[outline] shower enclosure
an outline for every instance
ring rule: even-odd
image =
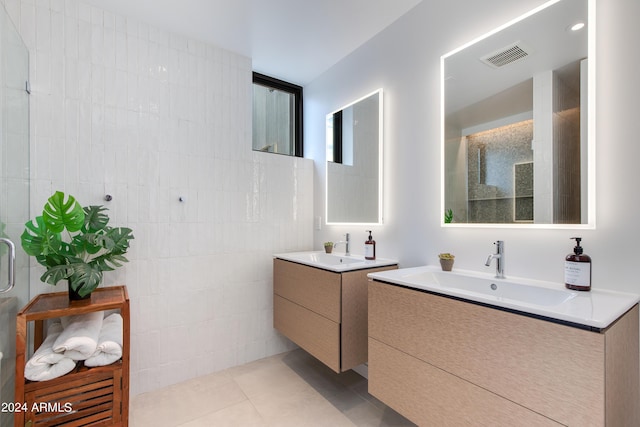
[[[0,181],[0,356],[0,402],[14,402],[15,350],[15,328],[17,311],[29,301],[29,259],[20,247],[20,235],[29,216],[29,104],[28,85],[29,53],[16,28],[11,21],[4,6],[0,3]],[[0,427],[13,426],[13,415],[3,410],[0,414]]]

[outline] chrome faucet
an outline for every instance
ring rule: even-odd
[[[504,267],[505,263],[504,256],[504,241],[499,240],[493,243],[496,247],[496,253],[488,256],[485,266],[490,266],[491,261],[494,259],[496,260],[496,273],[495,278],[505,278],[504,273]]]
[[[335,243],[334,244],[334,248],[339,244],[344,243],[345,245],[345,256],[350,256],[350,235],[351,234],[347,233],[345,235],[345,241],[339,241]]]

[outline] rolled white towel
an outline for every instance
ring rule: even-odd
[[[108,316],[104,319],[101,331],[99,336],[97,348],[93,355],[85,360],[84,364],[89,367],[102,366],[108,365],[114,363],[122,357],[123,335],[123,320],[121,314],[115,313]]]
[[[33,381],[44,381],[59,377],[73,370],[77,362],[62,354],[53,352],[53,344],[63,330],[62,325],[58,322],[49,325],[47,336],[45,340],[26,364],[24,374],[26,379]]]
[[[63,330],[58,337],[53,345],[53,350],[58,353],[62,353],[66,356],[74,360],[85,360],[95,352],[101,327],[103,322],[104,313],[100,311],[78,315],[63,317],[61,319]]]

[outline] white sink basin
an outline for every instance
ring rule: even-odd
[[[309,262],[315,263],[323,265],[333,265],[331,266],[359,263],[363,262],[365,260],[355,257],[335,254],[319,253],[315,253],[302,254],[302,257],[306,257],[308,255]]]
[[[545,317],[597,329],[604,329],[640,301],[640,296],[631,294],[594,288],[589,292],[572,291],[565,288],[564,284],[513,277],[498,279],[489,274],[460,270],[444,273],[439,266],[424,266],[371,273],[367,276],[372,279],[480,303]]]
[[[318,268],[339,272],[379,267],[384,266],[395,265],[399,262],[395,260],[378,258],[375,260],[366,260],[363,256],[357,255],[351,255],[347,256],[343,253],[336,253],[328,254],[323,251],[310,251],[306,252],[297,252],[291,253],[275,254],[273,257]]]
[[[576,297],[578,292],[561,289],[555,289],[518,283],[509,280],[477,277],[440,271],[430,271],[406,276],[406,279],[420,283],[429,283],[436,284],[449,289],[476,293],[501,299],[543,306],[555,306],[566,302]]]

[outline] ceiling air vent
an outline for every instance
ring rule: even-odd
[[[516,42],[504,48],[498,50],[479,59],[486,64],[494,68],[499,68],[523,59],[530,55],[530,50],[520,42]]]

